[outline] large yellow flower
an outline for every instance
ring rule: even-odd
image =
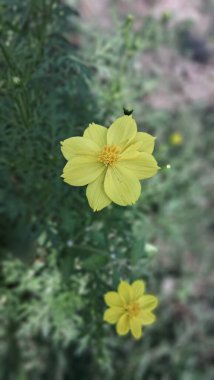
[[[140,280],[135,280],[131,285],[125,281],[121,281],[118,287],[118,292],[112,291],[105,294],[104,298],[106,303],[109,307],[105,312],[103,317],[105,321],[111,324],[116,324],[116,330],[119,335],[125,335],[131,330],[132,335],[138,340],[142,335],[142,325],[150,325],[156,321],[156,317],[152,312],[158,304],[158,300],[155,296],[151,295],[145,295],[145,286],[144,282]]]
[[[65,182],[74,186],[82,186],[87,185],[86,195],[90,205],[94,211],[100,210],[107,206],[112,202],[122,206],[130,205],[136,202],[140,195],[141,191],[141,186],[139,180],[145,179],[154,176],[158,169],[157,163],[152,154],[154,147],[155,138],[147,133],[141,132],[137,132],[137,126],[135,120],[130,116],[125,115],[119,118],[108,128],[92,123],[85,131],[82,137],[73,137],[62,141],[62,152],[64,156],[68,161],[64,168],[62,176]]]

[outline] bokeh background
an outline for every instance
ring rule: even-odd
[[[117,0],[85,0],[64,2],[53,0],[0,0],[0,101],[1,151],[0,231],[1,245],[0,278],[0,380],[68,380],[72,379],[115,380],[210,380],[214,379],[213,310],[214,297],[213,256],[213,168],[214,80],[214,0]],[[142,183],[142,196],[135,206],[123,208],[113,205],[98,213],[93,213],[86,200],[84,188],[71,188],[61,181],[60,175],[65,162],[60,151],[60,141],[71,136],[80,135],[91,121],[107,126],[116,118],[122,115],[124,107],[133,107],[139,129],[157,136],[155,155],[162,169],[155,177]],[[147,292],[156,294],[160,300],[157,323],[145,329],[143,340],[135,341],[129,336],[122,338],[117,336],[113,327],[103,323],[102,316],[105,309],[102,294],[117,287],[121,278],[131,281],[140,277],[147,282]]]

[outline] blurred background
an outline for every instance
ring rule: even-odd
[[[58,1],[54,0],[0,0],[0,120],[1,129],[0,252],[0,380],[68,380],[72,379],[115,380],[210,380],[214,379],[213,308],[214,299],[213,252],[213,192],[214,178],[212,174],[214,133],[214,0],[101,0]],[[60,141],[69,137],[81,134],[91,121],[108,126],[116,118],[122,115],[124,107],[132,107],[139,129],[157,136],[155,154],[161,169],[155,177],[142,183],[142,196],[134,206],[124,208],[113,204],[99,213],[93,213],[87,202],[84,188],[72,188],[62,182],[60,175],[65,162],[60,151]],[[121,278],[130,281],[141,278],[147,282],[147,292],[156,294],[160,300],[156,324],[145,328],[143,340],[135,341],[129,336],[121,338],[117,336],[114,328],[102,321],[104,309],[103,293],[116,288]]]

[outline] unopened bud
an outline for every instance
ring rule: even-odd
[[[133,21],[134,17],[132,14],[128,14],[130,15],[127,15],[127,21]]]
[[[124,115],[128,115],[128,116],[132,114],[133,112],[133,108],[130,106],[126,107],[123,107]]]
[[[21,81],[22,80],[18,77],[16,76],[12,78],[13,83],[18,86],[19,84],[20,86]]]
[[[149,243],[146,243],[145,246],[145,251],[148,255],[149,256],[155,256],[153,255],[157,254],[158,250],[157,247]]]
[[[161,21],[164,23],[166,23],[171,19],[172,15],[170,11],[165,11],[161,16]]]

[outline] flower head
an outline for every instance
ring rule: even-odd
[[[181,133],[177,132],[173,133],[172,133],[169,138],[171,145],[176,146],[182,145],[183,141],[183,137]]]
[[[64,168],[62,176],[65,182],[74,186],[83,186],[87,185],[86,195],[91,208],[95,211],[101,210],[112,202],[122,206],[130,205],[135,203],[139,197],[141,192],[141,186],[139,180],[149,178],[155,175],[158,169],[158,165],[152,154],[154,147],[155,138],[144,132],[137,132],[137,126],[135,121],[131,115],[125,115],[117,119],[109,128],[93,123],[84,131],[83,137],[73,137],[62,141],[62,152],[64,156],[68,161]]]
[[[111,324],[116,324],[116,330],[119,335],[126,335],[130,330],[135,339],[139,339],[142,335],[142,329],[143,325],[149,325],[155,322],[156,318],[152,311],[155,309],[158,304],[158,300],[154,295],[145,295],[145,286],[144,282],[140,280],[135,280],[131,285],[125,281],[121,281],[118,287],[118,292],[112,291],[105,294],[104,298],[106,303],[109,307],[105,312],[103,317],[105,321]]]

